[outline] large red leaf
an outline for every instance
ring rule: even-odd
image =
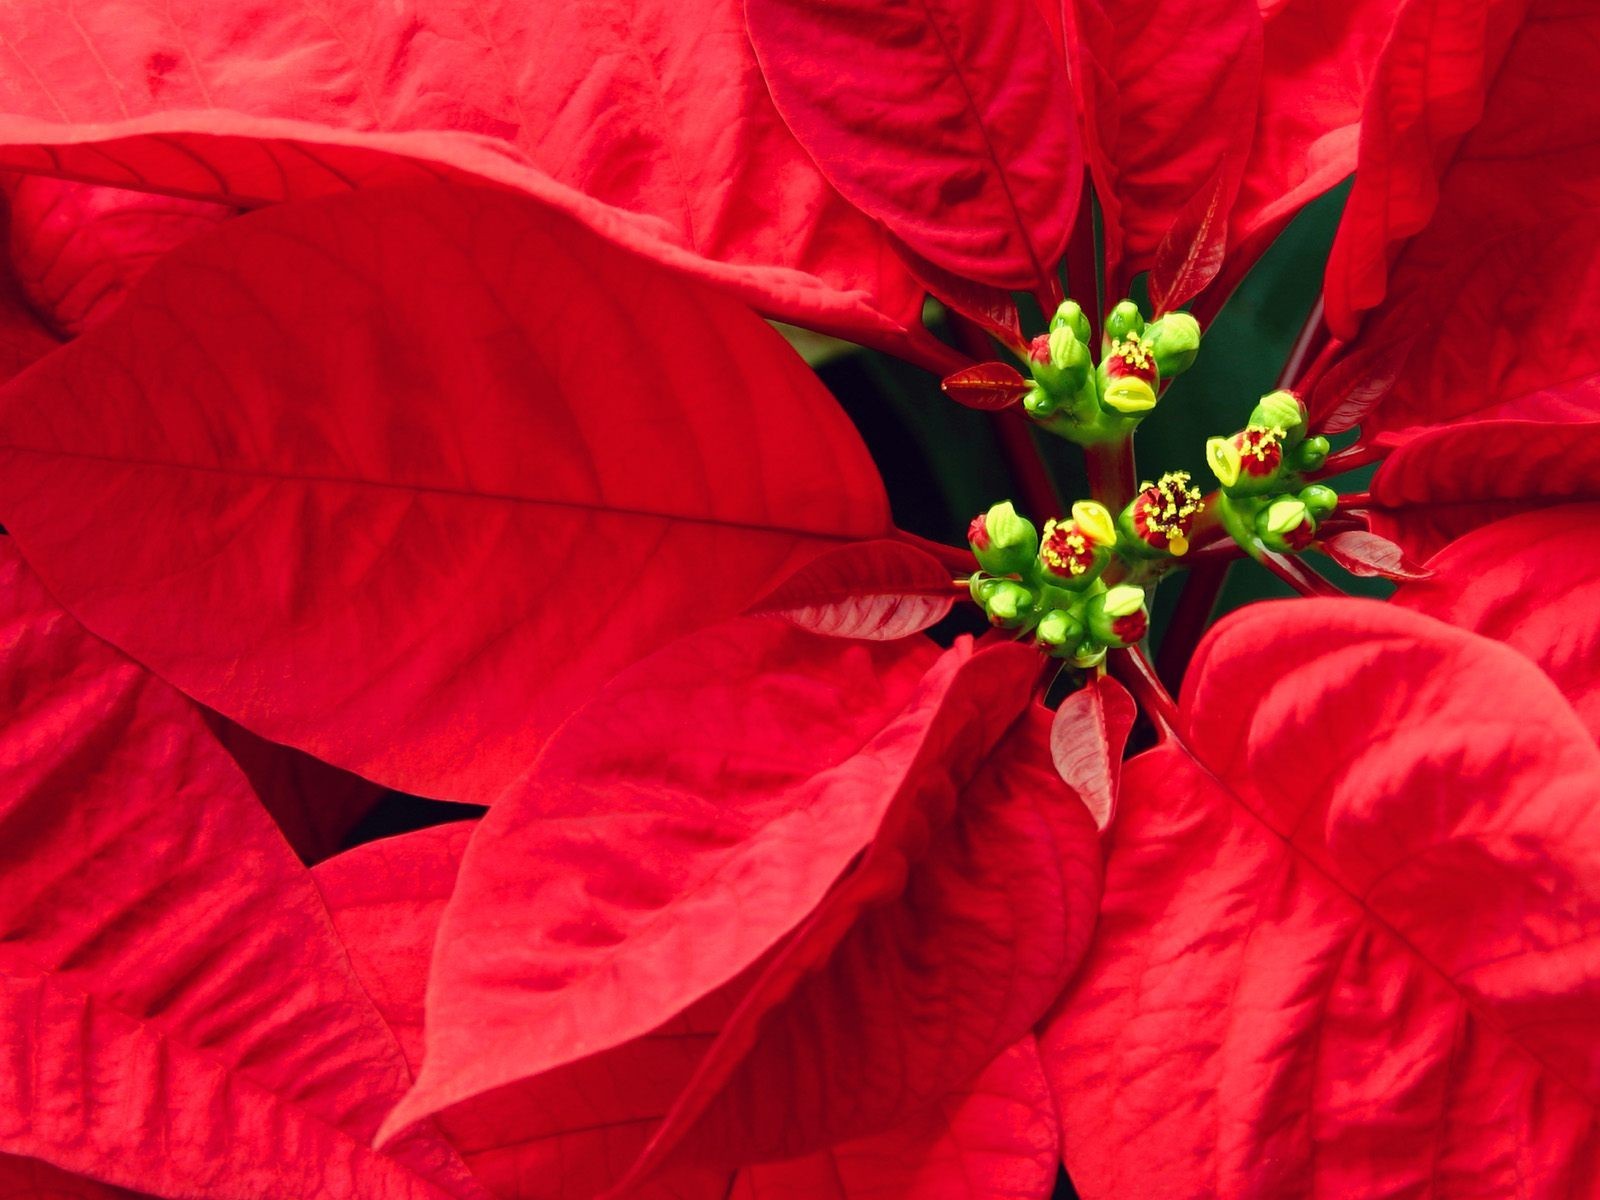
[[[169,255],[141,282],[138,299],[13,386],[0,408],[0,515],[57,594],[94,630],[252,731],[408,792],[486,802],[521,773],[547,732],[618,668],[687,630],[742,610],[784,572],[839,541],[888,533],[887,503],[868,455],[836,404],[776,333],[736,303],[675,277],[505,193],[438,185],[389,192],[369,191],[248,215]]]
[[[1063,1111],[1067,1169],[1086,1195],[1271,1197],[1415,1195],[1541,1198],[1591,1194],[1600,1163],[1600,1049],[1592,1019],[1600,999],[1600,751],[1553,684],[1519,653],[1417,614],[1365,601],[1300,600],[1253,607],[1229,618],[1203,644],[1185,682],[1181,738],[1135,759],[1127,770],[1099,932],[1088,962],[1043,1038],[1047,1068]]]
[[[675,1171],[657,1192],[648,1186],[634,1196],[671,1196],[674,1200],[781,1199],[866,1200],[887,1195],[910,1195],[935,1200],[1043,1200],[1054,1183],[1058,1160],[1054,1109],[1031,1036],[1001,1054],[976,1080],[901,1127],[787,1163],[766,1164],[743,1171],[731,1192],[727,1171]],[[362,982],[415,1064],[421,1059],[425,982],[437,924],[450,894],[471,827],[463,822],[369,844],[319,865],[314,876]],[[533,1138],[503,1149],[473,1150],[489,1131],[461,1119],[448,1126],[475,1169],[501,1197],[572,1197],[592,1195],[627,1166],[605,1121],[624,1122],[641,1111],[657,1119],[670,1103],[672,1086],[686,1080],[695,1058],[684,1054],[682,1032],[675,1038],[642,1038],[610,1052],[583,1072],[565,1072],[565,1085],[544,1090],[546,1104],[506,1118],[507,1129],[528,1137],[550,1111],[569,1124],[590,1123],[560,1138]]]
[[[1400,587],[1393,602],[1504,642],[1527,655],[1553,679],[1596,738],[1600,740],[1600,554],[1600,504],[1560,505],[1499,521],[1453,542],[1429,562],[1432,578]]]
[[[1363,112],[1356,179],[1328,263],[1325,290],[1328,324],[1340,338],[1352,338],[1362,314],[1382,301],[1388,288],[1386,275],[1399,245],[1430,223],[1442,201],[1441,177],[1448,173],[1464,136],[1483,115],[1486,94],[1498,85],[1502,56],[1530,0],[1404,0],[1379,58]],[[1500,171],[1493,191],[1503,194],[1527,186],[1516,179],[1526,165],[1519,161],[1515,171]],[[1524,129],[1517,150],[1531,150],[1543,140],[1544,130]],[[1535,113],[1525,109],[1510,118],[1532,125]],[[1562,124],[1558,113],[1538,115]],[[1471,241],[1480,242],[1484,229],[1480,227]],[[1524,213],[1519,224],[1538,218]],[[1582,53],[1582,48],[1569,46],[1565,51]],[[1571,52],[1561,56],[1570,66]]]
[[[399,1046],[353,974],[318,893],[191,702],[88,633],[51,600],[6,539],[0,539],[0,817],[7,862],[0,912],[0,1152],[39,1158],[69,1172],[163,1196],[472,1197],[480,1194],[452,1149],[425,1125],[383,1156],[368,1148],[377,1124],[410,1080]]]
[[[74,335],[103,319],[121,303],[130,288],[158,256],[233,214],[233,210],[216,204],[31,176],[14,176],[2,182],[10,213],[9,250],[13,267],[30,301],[58,333]]]
[[[1109,296],[1122,297],[1133,275],[1154,265],[1164,239],[1170,246],[1151,288],[1171,308],[1199,291],[1220,266],[1229,210],[1239,187],[1254,128],[1262,67],[1262,20],[1254,0],[1141,0],[1133,4],[1091,0],[1066,0],[1075,84],[1083,110],[1088,162],[1105,218]],[[1190,263],[1185,287],[1172,288],[1179,271]]]
[[[1516,513],[1563,502],[1600,500],[1600,421],[1568,424],[1501,420],[1442,427],[1410,440],[1391,453],[1373,479],[1373,530],[1401,544],[1420,562],[1456,538],[1480,526]]]
[[[491,810],[471,848],[444,926],[430,996],[429,1056],[417,1087],[390,1126],[439,1109],[449,1127],[474,1126],[473,1161],[538,1153],[564,1161],[604,1133],[590,1188],[610,1185],[650,1141],[621,1194],[661,1167],[729,1166],[800,1154],[891,1127],[936,1101],[1017,1039],[1055,995],[1088,936],[1098,871],[1092,823],[1049,768],[1044,728],[1011,724],[1026,705],[1038,659],[1022,647],[952,651],[914,691],[905,648],[819,641],[773,623],[752,622],[691,640],[634,669],[564,730],[526,781]],[[511,1116],[542,1113],[541,1146]],[[689,747],[679,715],[699,713]]]
[[[1593,214],[1600,201],[1600,154],[1589,135],[1600,116],[1600,99],[1584,87],[1552,104],[1548,64],[1559,61],[1567,78],[1581,78],[1600,69],[1600,11],[1572,0],[1535,0],[1502,57],[1487,49],[1485,69],[1499,64],[1482,86],[1483,116],[1450,156],[1432,197],[1432,164],[1423,168],[1431,220],[1398,254],[1383,304],[1369,316],[1346,361],[1320,383],[1312,405],[1326,429],[1339,430],[1361,422],[1365,435],[1487,418],[1582,421],[1600,416],[1600,353],[1584,332],[1600,306],[1600,275],[1592,268],[1600,250]],[[1488,44],[1506,41],[1499,30],[1510,18],[1499,6],[1489,12]],[[1341,238],[1354,239],[1361,187],[1360,176]],[[1337,244],[1329,275],[1330,321],[1341,264]],[[1551,303],[1558,304],[1564,319],[1551,320]],[[1442,74],[1436,54],[1425,61]]]
[[[613,0],[575,5],[554,0],[467,7],[445,0],[424,0],[400,8],[341,0],[326,6],[233,6],[178,0],[146,13],[109,0],[76,4],[70,21],[52,3],[24,0],[0,12],[0,110],[18,118],[0,124],[8,161],[75,178],[250,204],[289,190],[344,188],[378,175],[424,177],[438,169],[486,175],[546,196],[550,176],[584,194],[565,198],[579,211],[743,290],[777,314],[868,335],[917,325],[921,294],[876,228],[835,194],[776,116],[750,52],[736,0],[688,6],[661,0]],[[413,163],[385,161],[389,152],[416,156]]]
[[[928,628],[949,613],[957,594],[964,594],[965,588],[938,559],[912,545],[885,539],[842,546],[819,555],[769,592],[749,610],[780,615],[798,627],[829,636],[881,640],[900,639]]]
[[[1271,6],[1263,4],[1264,36],[1260,94],[1255,129],[1229,223],[1227,264],[1218,286],[1229,291],[1299,208],[1352,173],[1356,165],[1358,135],[1363,106],[1379,54],[1401,6],[1400,0],[1280,0]]]
[[[1060,289],[1055,273],[1075,217],[1081,176],[1080,151],[1064,63],[1031,0],[744,0],[749,33],[772,95],[790,128],[838,190],[935,266],[985,284],[1052,295]]]

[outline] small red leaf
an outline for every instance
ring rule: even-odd
[[[1114,819],[1125,743],[1137,716],[1137,705],[1126,689],[1112,677],[1101,676],[1065,699],[1056,712],[1051,729],[1050,746],[1053,762],[1060,776],[1081,797],[1102,833]]]
[[[751,614],[779,614],[800,628],[825,636],[890,641],[917,633],[946,616],[959,590],[949,571],[932,556],[911,546],[884,539],[833,548],[807,563],[753,606]]]
[[[1362,530],[1351,530],[1333,535],[1319,542],[1323,551],[1352,574],[1364,577],[1380,577],[1398,581],[1427,579],[1431,574],[1429,570],[1413,562],[1398,545],[1383,536]]]
[[[1015,405],[1029,389],[1028,380],[1013,367],[1003,362],[990,362],[975,365],[945,377],[941,384],[942,390],[958,402],[970,408],[986,411],[999,411]]]

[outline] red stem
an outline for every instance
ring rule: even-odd
[[[1283,555],[1271,550],[1262,550],[1258,560],[1271,572],[1304,596],[1345,598],[1345,593],[1299,558]]]
[[[1280,373],[1277,386],[1281,389],[1295,388],[1304,373],[1307,363],[1321,352],[1331,335],[1324,320],[1324,301],[1319,295],[1287,357]]]
[[[1372,496],[1370,491],[1340,494],[1339,501],[1341,508],[1369,508],[1372,504]]]
[[[1041,457],[1027,418],[1016,408],[991,414],[992,426],[1008,469],[1017,487],[1021,499],[1028,511],[1041,521],[1060,512],[1061,506],[1055,487]]]
[[[1231,541],[1216,544],[1217,551],[1233,551],[1225,557],[1219,553],[1192,563],[1171,619],[1167,627],[1157,659],[1158,676],[1174,689],[1180,688],[1189,659],[1211,618],[1231,564],[1242,553]]]
[[[1311,479],[1325,479],[1382,460],[1390,453],[1389,448],[1362,444],[1358,442],[1330,455],[1321,468],[1310,474]]]
[[[1305,367],[1296,383],[1296,388],[1303,396],[1311,393],[1322,377],[1338,358],[1347,344],[1339,339],[1330,337],[1322,346],[1314,359]]]
[[[1129,689],[1155,727],[1161,742],[1176,736],[1179,723],[1178,706],[1161,682],[1154,668],[1140,648],[1136,646],[1109,652],[1108,671]]]
[[[1066,251],[1066,267],[1070,291],[1083,309],[1090,323],[1090,347],[1099,346],[1103,305],[1098,282],[1098,266],[1094,240],[1093,205],[1088,196],[1092,187],[1086,173],[1083,196],[1080,202],[1075,225]]]
[[[1091,495],[1116,515],[1134,498],[1136,486],[1133,440],[1127,437],[1115,442],[1094,444],[1085,448],[1086,466]]]

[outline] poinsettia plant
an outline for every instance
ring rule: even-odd
[[[0,1196],[107,1197],[949,1198],[1595,1195],[1600,1172],[1600,338],[1597,10],[1576,0],[646,0],[296,4],[23,0],[0,11],[0,166],[7,234],[0,307]],[[907,436],[959,413],[986,465],[951,494],[992,489],[950,528],[918,509],[920,460],[849,414],[771,322],[856,344],[855,360],[919,380]],[[1314,304],[1280,361],[1265,361],[1233,296],[1298,213],[1351,178]],[[1216,614],[1226,580],[1252,570],[1284,597]]]

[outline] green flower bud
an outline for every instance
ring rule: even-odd
[[[1092,643],[1083,643],[1072,653],[1070,661],[1077,667],[1085,670],[1097,667],[1104,662],[1107,652],[1106,648],[1102,646],[1097,646]]]
[[[1088,348],[1071,327],[1063,326],[1053,330],[1046,337],[1052,365],[1067,376],[1069,390],[1076,390],[1087,377],[1091,362]]]
[[[1208,440],[1206,448],[1208,463],[1227,493],[1237,496],[1270,494],[1282,490],[1283,445],[1284,435],[1281,427],[1265,427],[1253,425],[1228,438],[1214,437]]]
[[[1053,651],[1074,649],[1082,639],[1084,633],[1082,622],[1071,611],[1056,609],[1047,613],[1040,621],[1034,633],[1040,645]]]
[[[1143,589],[1126,584],[1113,586],[1105,592],[1091,597],[1085,605],[1085,616],[1090,634],[1099,644],[1115,647],[1122,647],[1134,644],[1143,638],[1148,628],[1148,617]]]
[[[1197,320],[1190,313],[1180,311],[1167,314],[1150,325],[1146,332],[1152,348],[1160,377],[1171,378],[1188,369],[1195,361],[1201,341],[1201,331]]]
[[[1047,522],[1038,554],[1038,561],[1047,581],[1072,591],[1081,591],[1098,578],[1108,564],[1116,541],[1116,525],[1109,511],[1096,501],[1081,501],[1073,505],[1071,520]]]
[[[1295,461],[1299,470],[1310,471],[1320,468],[1326,460],[1331,448],[1328,438],[1316,436],[1305,439],[1295,452]]]
[[[1049,329],[1053,333],[1059,328],[1069,328],[1081,343],[1087,345],[1090,338],[1090,323],[1082,308],[1076,301],[1068,299],[1059,306],[1050,322]]]
[[[1105,333],[1109,340],[1114,341],[1131,336],[1137,338],[1144,330],[1144,321],[1137,305],[1132,300],[1126,299],[1117,303],[1106,318]]]
[[[1286,390],[1278,390],[1263,396],[1251,413],[1247,423],[1252,426],[1281,429],[1286,435],[1305,424],[1306,416],[1305,406],[1295,394]]]
[[[1034,592],[1015,581],[1002,579],[995,581],[995,586],[989,590],[984,605],[992,625],[1004,628],[1017,628],[1025,624],[1035,602]]]
[[[980,565],[985,571],[995,575],[1006,575],[1020,573],[1027,569],[1037,553],[1039,544],[1037,531],[1031,522],[1017,513],[1011,501],[996,504],[972,521],[968,530],[968,541]]]
[[[1284,552],[1294,552],[1304,549],[1314,539],[1316,524],[1307,505],[1296,497],[1283,497],[1273,501],[1256,516],[1256,531],[1262,542],[1271,549]]]
[[[1022,402],[1023,408],[1030,416],[1040,420],[1047,419],[1055,414],[1061,407],[1061,402],[1048,391],[1035,382],[1024,395]]]
[[[1301,490],[1298,497],[1306,506],[1315,520],[1320,521],[1325,519],[1335,511],[1338,505],[1339,495],[1333,488],[1319,484],[1312,484]]]

